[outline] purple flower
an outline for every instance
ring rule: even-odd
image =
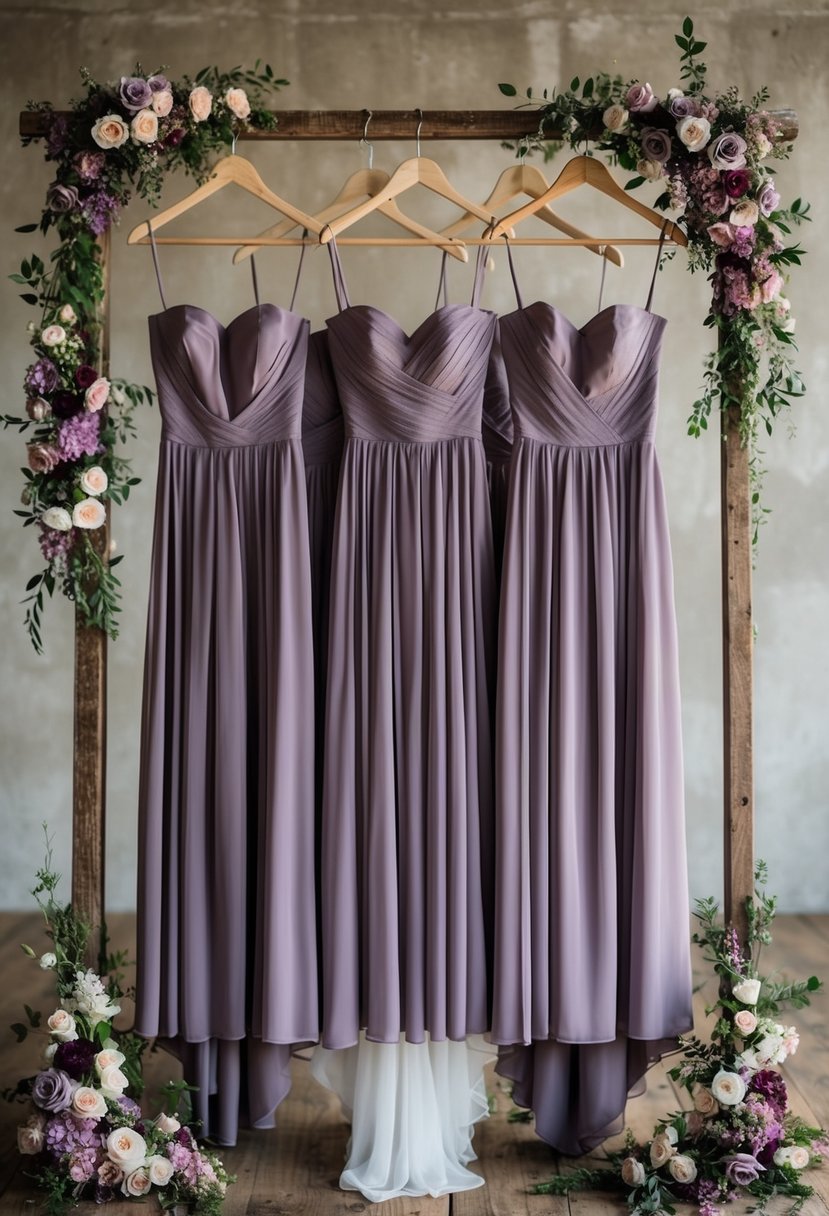
[[[79,198],[77,189],[73,186],[67,186],[56,182],[51,185],[47,192],[47,205],[52,212],[59,214],[67,213],[78,206]]]
[[[764,1069],[757,1072],[751,1080],[749,1088],[754,1093],[762,1095],[778,1119],[782,1119],[787,1112],[788,1098],[785,1081],[780,1074],[770,1069]]]
[[[649,127],[642,130],[642,151],[649,160],[663,164],[667,162],[671,155],[672,145],[670,135],[664,130]]]
[[[119,97],[125,108],[134,113],[151,105],[153,90],[147,81],[139,77],[121,77],[119,91]]]
[[[101,453],[106,449],[99,442],[100,414],[83,411],[66,420],[61,424],[58,437],[58,449],[62,459],[74,461],[85,455],[93,455]]]
[[[725,1173],[729,1181],[740,1187],[744,1187],[757,1180],[761,1172],[765,1172],[765,1168],[751,1155],[743,1153],[736,1153],[724,1159]]]
[[[750,258],[754,249],[756,237],[756,231],[754,227],[737,227],[733,229],[733,237],[730,249],[737,257],[748,259]]]
[[[99,178],[105,162],[105,153],[101,151],[87,151],[78,152],[74,159],[75,168],[82,182],[88,184],[95,181]]]
[[[757,196],[757,204],[762,215],[766,217],[770,216],[777,208],[780,202],[780,196],[771,181],[767,180],[763,185]]]
[[[52,393],[57,388],[60,381],[58,370],[52,361],[44,356],[29,368],[24,379],[25,388],[34,395],[44,395]]]
[[[49,158],[57,158],[64,149],[68,138],[69,126],[67,118],[62,115],[56,115],[52,118],[47,137],[47,153]]]
[[[49,562],[67,557],[71,551],[74,543],[74,535],[72,531],[63,532],[50,528],[38,523],[40,533],[38,540],[42,555],[45,561]]]
[[[686,117],[699,117],[699,104],[694,98],[686,96],[673,97],[668,106],[669,111],[672,117],[678,121]]]
[[[114,217],[117,213],[120,205],[119,200],[105,190],[99,190],[90,194],[82,201],[81,208],[84,220],[90,231],[96,236],[100,235],[110,227]]]
[[[69,1111],[64,1111],[48,1121],[45,1131],[46,1148],[57,1158],[76,1151],[95,1151],[103,1147],[105,1136],[98,1126],[98,1120],[77,1117]]]
[[[727,132],[718,136],[708,145],[707,152],[711,165],[717,170],[733,170],[743,168],[746,163],[746,141],[739,135],[733,132]]]
[[[82,407],[82,397],[78,394],[72,392],[68,390],[61,390],[55,394],[52,404],[53,413],[62,420],[70,417],[79,411]]]
[[[745,169],[738,169],[728,171],[723,174],[722,181],[729,198],[734,199],[742,197],[748,190],[750,183],[750,173]]]
[[[32,1101],[41,1109],[52,1112],[59,1112],[65,1110],[71,1103],[75,1087],[71,1079],[66,1073],[55,1068],[48,1068],[37,1075],[32,1086]]]
[[[649,83],[632,85],[626,95],[625,103],[628,110],[632,113],[647,113],[656,108],[657,100]]]
[[[158,74],[149,77],[147,82],[153,94],[155,93],[170,89],[170,82],[164,75]]]
[[[127,1114],[136,1117],[141,1115],[141,1109],[138,1103],[127,1095],[123,1095],[118,1099],[118,1103]]]
[[[97,1049],[94,1043],[86,1039],[81,1038],[72,1041],[60,1043],[54,1057],[55,1066],[63,1071],[76,1080],[81,1080],[84,1074],[91,1069]]]

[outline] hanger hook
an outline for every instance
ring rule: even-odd
[[[366,147],[368,155],[368,169],[371,170],[373,166],[373,145],[367,139],[367,135],[369,124],[373,116],[373,112],[369,109],[363,111],[367,115],[365,122],[362,136],[359,142],[361,147]]]
[[[418,117],[418,123],[416,131],[416,155],[419,159],[421,155],[421,130],[423,123],[423,111],[418,107],[415,111]]]
[[[234,129],[232,136],[231,155],[236,155],[236,148],[238,136],[238,132]]]
[[[521,167],[525,165],[525,160],[528,148],[527,145],[526,138],[522,137],[519,147],[519,154]]]

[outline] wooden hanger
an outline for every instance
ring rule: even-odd
[[[491,229],[491,240],[501,236],[513,225],[536,213],[548,203],[586,183],[607,195],[622,206],[635,212],[654,226],[665,231],[665,239],[684,247],[688,245],[688,238],[678,225],[666,219],[663,214],[645,205],[620,187],[603,162],[593,157],[577,156],[568,161],[554,182],[543,194],[499,220]],[[603,244],[658,244],[658,239],[600,238]],[[539,244],[546,243],[564,244],[569,242],[562,241],[546,242],[540,239]],[[585,244],[581,238],[571,243]]]
[[[506,168],[500,175],[491,193],[481,206],[492,215],[502,206],[520,195],[527,195],[536,200],[551,187],[540,170],[535,165],[527,165],[522,162]],[[571,237],[588,240],[588,235],[557,215],[549,206],[543,205],[535,214],[556,229]],[[591,252],[604,257],[618,267],[624,267],[624,257],[613,245],[597,246],[587,246]],[[468,213],[442,230],[442,235],[449,236],[459,235],[472,225],[477,218],[473,213]]]
[[[236,185],[265,202],[291,219],[293,224],[298,224],[319,236],[323,225],[270,190],[249,160],[232,153],[217,163],[211,178],[184,198],[162,211],[151,220],[140,223],[128,234],[127,244],[149,244],[149,227],[151,222],[154,236],[161,227],[188,211],[228,185]],[[178,237],[156,238],[157,243],[188,245],[239,244],[240,238]]]
[[[326,207],[315,213],[314,218],[323,226],[344,213],[351,203],[376,195],[390,180],[387,172],[377,169],[363,168],[351,174],[337,194]],[[441,234],[426,227],[403,213],[393,199],[380,205],[378,210],[405,230],[414,234],[430,244],[436,244],[462,262],[468,262],[468,252],[463,243],[450,239],[440,243]],[[273,238],[273,243],[286,236],[298,226],[293,220],[287,219],[261,233],[259,238]],[[237,264],[253,254],[259,246],[248,244],[235,251],[232,263]],[[342,243],[349,244],[348,237]]]

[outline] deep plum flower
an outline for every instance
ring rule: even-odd
[[[25,388],[35,395],[43,395],[52,393],[58,386],[60,379],[57,368],[50,359],[43,357],[28,369],[24,381]]]
[[[750,173],[745,169],[738,169],[724,172],[722,181],[729,198],[734,199],[742,197],[748,189],[750,184]]]
[[[750,1082],[750,1090],[763,1096],[778,1118],[782,1119],[787,1110],[788,1098],[785,1081],[779,1073],[770,1069],[763,1069],[754,1074]]]
[[[51,185],[47,192],[47,205],[52,212],[59,214],[67,213],[78,206],[79,198],[77,189],[73,186],[67,186],[56,182]]]
[[[98,373],[94,368],[87,364],[81,364],[75,372],[75,382],[81,390],[85,390],[91,386],[98,377]]]
[[[672,147],[671,138],[667,131],[650,127],[642,130],[641,145],[645,157],[664,165],[671,156]]]
[[[65,148],[69,131],[69,124],[67,119],[64,115],[58,114],[52,117],[47,136],[47,153],[49,158],[57,158]]]
[[[186,132],[184,127],[175,126],[167,134],[163,141],[165,147],[175,148],[179,146]]]
[[[92,1068],[93,1060],[97,1050],[96,1045],[87,1039],[80,1038],[59,1044],[54,1059],[55,1067],[61,1069],[74,1079],[79,1080]]]
[[[32,1101],[41,1109],[55,1113],[65,1110],[70,1105],[75,1087],[71,1079],[66,1073],[55,1068],[49,1068],[40,1072],[35,1079],[32,1086]]]
[[[737,1186],[744,1187],[757,1180],[760,1174],[765,1171],[765,1167],[758,1162],[753,1155],[742,1153],[736,1153],[724,1159],[726,1177]]]
[[[53,413],[62,420],[70,417],[79,411],[82,407],[82,397],[78,394],[72,392],[68,390],[61,390],[55,394],[52,404]]]
[[[135,113],[150,105],[153,91],[149,83],[141,77],[121,77],[119,91],[120,100],[128,111]]]

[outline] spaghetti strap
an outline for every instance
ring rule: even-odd
[[[602,260],[602,270],[601,274],[599,296],[598,298],[597,313],[602,311],[602,303],[606,277],[607,259],[604,255],[605,253],[605,248],[603,245],[599,250]]]
[[[344,277],[339,253],[334,235],[328,243],[329,256],[331,263],[338,308],[340,312],[350,307],[350,303]]]
[[[509,242],[509,237],[504,233],[504,240],[506,245],[509,265],[515,293],[518,310],[522,310],[524,306],[518,282],[514,264],[512,251]]]
[[[259,308],[260,302],[257,273],[255,263],[255,255],[251,255],[250,261],[254,294],[255,300],[255,305]]]
[[[289,305],[289,311],[293,312],[301,278],[306,250],[306,242],[309,234],[307,228],[303,228],[302,233],[302,242],[301,251],[298,263],[295,281]]]
[[[651,307],[657,275],[659,269],[662,251],[670,220],[666,219],[662,227],[658,249],[646,304],[645,311],[651,312]]]
[[[440,306],[441,295],[443,295],[443,306],[448,307],[447,262],[448,252],[444,250],[442,255],[440,276],[434,310],[437,311]]]
[[[471,301],[471,307],[475,308],[479,307],[479,302],[482,290],[486,265],[490,247],[489,244],[482,244],[478,248]]]
[[[148,220],[148,228],[153,262],[157,279],[158,286],[163,309],[166,311],[168,306],[166,302],[160,270],[157,252],[157,248],[151,220]]]

